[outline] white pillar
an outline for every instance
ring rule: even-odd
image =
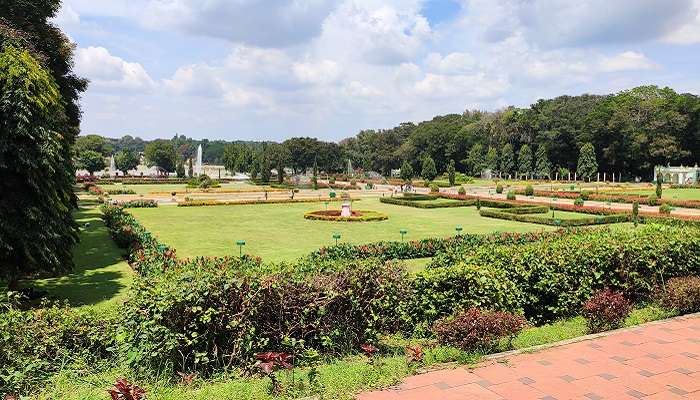
[[[607,181],[606,180],[606,172],[604,172],[603,175],[603,182]]]
[[[578,180],[577,179],[577,172],[575,172],[574,175],[574,181]]]
[[[598,171],[597,175],[597,179],[596,182],[600,182],[600,174]]]

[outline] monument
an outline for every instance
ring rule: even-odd
[[[657,166],[654,170],[654,181],[656,181],[659,175],[664,183],[675,184],[683,184],[692,185],[697,183],[700,179],[700,168],[696,163],[694,167],[688,167],[681,165],[680,167],[667,165],[668,166]]]

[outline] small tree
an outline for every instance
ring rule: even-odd
[[[483,152],[483,146],[478,143],[471,147],[464,163],[468,165],[470,172],[472,176],[480,176],[483,171],[485,167],[485,164]]]
[[[188,174],[190,178],[194,176],[194,171],[192,158],[190,158],[188,164]]]
[[[531,149],[528,144],[524,144],[520,149],[518,156],[518,171],[520,175],[525,175],[527,176],[532,174],[532,153]]]
[[[537,175],[540,179],[546,177],[551,179],[551,175],[550,177],[552,167],[547,154],[547,150],[545,145],[540,145],[537,150],[536,155],[536,163],[535,170]]]
[[[92,150],[85,150],[80,153],[78,159],[78,163],[79,167],[88,171],[91,176],[94,172],[99,171],[104,169],[106,165],[102,154]]]
[[[450,186],[454,186],[455,185],[456,175],[455,166],[455,162],[454,160],[450,160],[450,161],[447,168],[447,172],[449,184]]]
[[[124,175],[128,175],[128,170],[133,170],[137,168],[139,163],[139,158],[137,154],[129,148],[125,148],[119,152],[115,155],[115,164],[118,170],[120,170]]]
[[[179,159],[177,165],[176,169],[176,173],[178,178],[184,178],[185,176],[185,172],[184,161],[180,160]]]
[[[491,169],[492,173],[498,170],[498,153],[495,147],[489,147],[488,151],[487,152],[485,162],[486,168]]]
[[[597,172],[598,168],[598,164],[596,159],[595,150],[591,143],[586,143],[581,147],[580,152],[577,168],[577,172],[578,176],[590,181]]]
[[[501,152],[500,163],[500,171],[506,174],[511,174],[515,167],[515,157],[512,145],[508,142],[503,148]]]
[[[421,176],[425,181],[430,182],[434,180],[437,175],[436,165],[433,159],[428,155],[426,155],[422,163],[422,167]]]
[[[400,175],[401,179],[405,182],[409,182],[412,180],[413,176],[413,169],[411,165],[408,161],[404,161],[401,167],[400,171]]]
[[[632,213],[632,217],[635,228],[638,224],[639,208],[639,203],[638,201],[634,201],[633,204]]]
[[[663,178],[661,174],[658,174],[657,176],[656,187],[656,195],[658,199],[661,199],[662,197],[662,188]]]

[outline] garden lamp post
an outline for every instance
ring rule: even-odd
[[[552,211],[552,218],[554,218],[554,214],[555,210],[553,206],[554,202],[556,202],[556,197],[553,196],[552,199],[552,203],[551,207]]]
[[[239,240],[235,243],[238,245],[239,249],[239,258],[242,258],[242,249],[246,244],[245,240]]]
[[[338,241],[341,237],[342,236],[338,233],[334,233],[333,236],[333,238],[335,239],[335,243],[336,247],[338,245]]]
[[[404,241],[404,236],[409,232],[405,229],[400,229],[400,231],[402,242]]]
[[[458,227],[457,225],[455,229],[456,231],[458,236],[461,235],[462,230],[463,230],[462,226],[458,225]]]

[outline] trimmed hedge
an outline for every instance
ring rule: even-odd
[[[114,202],[113,204],[120,207],[125,208],[154,208],[158,207],[158,203],[156,200],[148,199],[137,199],[133,200],[118,202]]]
[[[361,215],[354,215],[356,216],[345,217],[338,215],[330,215],[320,214],[325,211],[311,211],[304,214],[304,218],[311,220],[329,221],[352,222],[362,222],[381,221],[389,219],[387,215],[376,211],[362,210],[352,211]]]
[[[488,217],[514,221],[539,224],[566,227],[616,223],[631,221],[631,216],[626,214],[597,216],[593,217],[586,217],[574,219],[564,219],[552,218],[530,215],[531,214],[540,214],[547,213],[549,210],[546,206],[530,208],[528,207],[510,209],[502,211],[496,210],[480,210],[481,217]],[[518,210],[518,213],[511,213],[510,210]]]
[[[404,199],[392,197],[380,197],[380,202],[387,204],[412,207],[425,209],[444,208],[460,207],[475,206],[475,200],[452,200],[448,202],[430,202],[436,198],[430,199]]]
[[[339,198],[333,198],[335,199],[327,198],[322,199],[314,198],[308,199],[284,199],[252,200],[238,200],[228,201],[206,200],[188,200],[177,204],[178,207],[216,206],[229,205],[246,205],[269,204],[301,203],[339,202],[346,201],[345,199]],[[362,200],[360,199],[353,199],[354,202]]]
[[[616,194],[602,193],[594,193],[589,191],[575,192],[553,191],[534,191],[534,196],[543,197],[553,197],[570,199],[574,199],[581,197],[585,200],[590,200],[603,202],[630,203],[637,201],[641,204],[654,206],[660,204],[667,204],[678,207],[695,208],[700,208],[700,201],[696,200],[659,199],[657,199],[655,194],[647,195]],[[524,194],[524,191],[520,190],[516,194]]]

